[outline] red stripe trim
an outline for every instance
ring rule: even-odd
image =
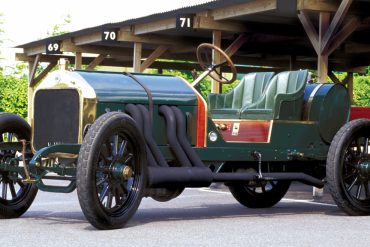
[[[205,143],[206,121],[206,108],[205,101],[200,97],[203,97],[198,94],[197,95],[198,104],[197,109],[198,114],[197,119],[197,130],[196,147],[205,147]]]

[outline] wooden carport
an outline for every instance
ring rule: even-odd
[[[195,53],[197,45],[204,42],[212,43],[225,49],[239,37],[240,50],[228,49],[241,74],[251,71],[270,70],[279,71],[306,68],[318,71],[318,82],[325,82],[328,75],[334,82],[348,84],[349,90],[352,91],[352,73],[364,71],[364,66],[370,65],[370,0],[219,0],[131,20],[94,27],[36,41],[18,46],[18,48],[23,48],[24,52],[16,55],[17,60],[29,62],[29,80],[31,92],[34,85],[42,79],[58,62],[59,58],[65,58],[79,70],[85,64],[89,70],[95,69],[97,65],[124,67],[132,67],[135,72],[142,72],[148,68],[157,68],[160,74],[163,69],[194,70],[198,69]],[[333,71],[349,72],[347,78],[340,82],[335,76]],[[50,63],[41,73],[35,74],[40,62]],[[219,92],[220,86],[213,82],[212,91]],[[220,59],[214,55],[215,62]],[[253,67],[244,65],[260,66]]]

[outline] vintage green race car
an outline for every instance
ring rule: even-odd
[[[207,103],[194,87],[208,74],[225,84],[235,79],[236,70],[229,57],[220,49],[208,44],[198,47],[198,58],[202,67],[206,70],[192,85],[176,76],[84,71],[57,71],[50,74],[40,85],[34,93],[30,127],[26,121],[11,113],[0,113],[0,218],[13,218],[21,216],[29,208],[39,189],[43,191],[68,193],[77,188],[78,197],[83,213],[92,225],[100,229],[110,229],[123,227],[136,211],[143,197],[151,197],[158,201],[167,201],[176,197],[187,187],[205,187],[214,182],[221,182],[228,186],[233,196],[243,205],[253,208],[271,207],[280,201],[287,191],[292,181],[297,181],[320,188],[326,185],[340,208],[350,215],[370,215],[369,181],[370,177],[369,141],[370,133],[370,120],[360,119],[349,122],[350,106],[346,88],[338,84],[322,84],[308,83],[308,70],[274,72],[249,73],[227,94],[210,94]],[[203,53],[207,50],[213,50],[224,56],[222,64],[206,64]],[[219,70],[225,64],[232,73],[231,79],[223,77]]]

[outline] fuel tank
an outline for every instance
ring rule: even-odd
[[[314,121],[318,123],[319,132],[321,137],[325,142],[330,143],[337,132],[349,119],[350,111],[350,99],[346,88],[340,84],[331,84],[333,83],[319,84],[314,83],[306,85],[304,96],[303,121]]]

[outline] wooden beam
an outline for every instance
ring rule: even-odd
[[[49,64],[35,79],[34,77],[34,84],[36,84],[42,80],[57,64],[57,62],[55,61],[50,63]]]
[[[153,21],[148,23],[136,24],[134,27],[134,34],[137,35],[150,33],[160,31],[176,28],[176,18],[170,18],[168,19]]]
[[[277,0],[253,0],[255,1],[250,1],[246,3],[239,4],[227,6],[222,8],[220,8],[213,10],[211,15],[214,17],[214,20],[222,20],[247,15],[266,12],[269,11],[278,9],[277,8]]]
[[[72,39],[73,43],[76,45],[83,45],[90,44],[102,41],[102,35],[99,31],[99,33],[94,33],[86,35],[76,37]]]
[[[95,69],[95,67],[99,65],[104,59],[106,55],[104,54],[99,54],[88,66],[86,69],[87,70],[91,70]]]
[[[350,102],[352,106],[353,102],[353,72],[348,72],[347,76],[348,78],[348,84],[347,82],[349,97],[350,95]]]
[[[218,46],[216,47],[221,47],[221,42],[222,38],[221,35],[222,35],[221,31],[213,31],[213,45]],[[221,87],[220,83],[213,79],[211,81],[211,92],[214,93],[221,93]],[[216,50],[212,50],[212,63],[215,64],[220,64],[221,62],[221,58],[220,53],[215,51]],[[217,67],[218,73],[222,73],[219,67],[218,69]]]
[[[24,48],[24,53],[28,54],[26,55],[28,56],[32,56],[44,53],[46,52],[46,46],[44,45],[38,45],[38,46],[26,48]]]
[[[316,53],[318,56],[321,52],[320,53],[319,40],[319,36],[313,24],[305,11],[301,11],[298,13],[298,17],[302,24],[304,29],[305,29],[306,33],[307,34],[312,45],[313,46]]]
[[[340,4],[338,9],[335,14],[332,21],[331,21],[330,25],[327,30],[324,37],[323,37],[321,49],[321,53],[326,53],[325,51],[329,50],[330,42],[331,39],[335,34],[339,28],[347,14],[348,10],[354,0],[342,0]]]
[[[328,55],[320,53],[318,55],[318,65],[317,69],[318,75],[318,82],[321,83],[325,83],[327,82],[328,72]],[[319,35],[318,39],[319,41],[318,46],[320,49],[318,50],[321,50],[323,37],[327,31],[330,24],[330,13],[326,12],[320,12],[319,17]]]
[[[120,30],[118,34],[117,41],[126,42],[138,42],[142,43],[159,44],[164,44],[171,45],[175,42],[173,38],[167,38],[159,35],[151,34],[140,35],[136,35],[132,32],[124,29]]]
[[[352,43],[346,43],[345,46],[345,53],[349,54],[364,53],[370,53],[370,44]]]
[[[316,11],[325,12],[333,12],[337,11],[338,7],[338,5],[336,1],[330,0],[298,0],[297,3],[297,10],[301,11],[302,10]]]
[[[193,24],[194,22],[193,29],[217,30],[226,32],[239,33],[250,31],[246,26],[244,23],[233,21],[216,21],[212,18],[214,17],[199,16],[195,16],[194,19]]]
[[[330,70],[328,75],[331,80],[335,83],[338,84],[342,84],[342,83],[332,71],[331,72]]]
[[[140,68],[140,72],[142,72],[149,67],[150,67],[150,65],[165,52],[168,50],[168,46],[163,45],[159,45],[147,59],[141,64]]]
[[[323,52],[324,54],[326,53],[329,55],[335,51],[357,28],[360,24],[360,21],[358,17],[352,17],[336,35],[329,41],[328,46],[326,51],[324,48]]]
[[[33,62],[32,63],[32,68],[30,68],[29,79],[29,87],[33,87],[34,85],[34,79],[37,69],[38,66],[41,58],[41,54],[37,54]]]
[[[75,69],[80,70],[82,67],[82,53],[80,52],[76,52],[75,55]]]
[[[134,72],[141,72],[141,68],[142,50],[142,43],[136,42],[134,44],[133,64],[133,68]]]
[[[245,34],[240,34],[237,39],[236,38],[230,46],[225,50],[225,53],[230,57],[234,55],[244,43],[248,40],[248,36]]]

